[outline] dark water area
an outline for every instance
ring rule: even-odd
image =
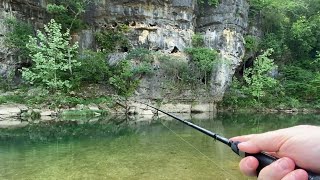
[[[102,119],[93,121],[63,122],[44,122],[30,125],[22,129],[8,130],[0,129],[0,179],[104,179],[205,179],[250,179],[241,175],[238,169],[239,158],[226,146],[174,120],[155,119],[148,121],[138,122],[130,120],[118,119],[111,120]],[[210,118],[196,119],[188,119],[196,124],[225,136],[230,137],[244,134],[265,132],[271,130],[302,124],[320,125],[320,115],[311,115],[247,114],[230,114],[222,113]]]

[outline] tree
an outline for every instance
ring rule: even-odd
[[[49,2],[47,6],[47,12],[52,15],[52,19],[53,17],[58,23],[62,24],[62,28],[65,32],[68,28],[71,32],[75,32],[85,27],[85,23],[81,18],[80,16],[84,13],[85,13],[87,6],[91,3],[95,3],[95,0],[49,0]]]
[[[70,39],[69,30],[65,33],[61,33],[62,27],[52,19],[44,28],[44,32],[37,30],[37,37],[29,37],[29,42],[27,43],[27,47],[30,52],[29,56],[30,56],[33,62],[33,66],[30,68],[22,68],[22,77],[31,84],[40,85],[53,90],[68,88],[71,88],[70,80],[73,75],[72,68],[80,65],[75,58],[77,53],[77,49],[78,47],[77,43],[73,45],[70,44]]]
[[[258,99],[266,94],[266,90],[269,88],[273,87],[277,84],[277,80],[270,76],[270,72],[274,69],[276,68],[276,66],[273,61],[274,60],[269,58],[269,57],[273,51],[272,49],[269,49],[262,54],[263,55],[258,56],[254,63],[254,67],[246,69],[244,73],[244,78],[245,84],[243,88],[244,92]]]

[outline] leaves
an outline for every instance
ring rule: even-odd
[[[276,68],[276,66],[273,61],[273,60],[268,58],[268,56],[270,56],[273,51],[272,49],[269,49],[266,51],[256,59],[254,63],[254,67],[246,69],[244,73],[244,77],[245,85],[243,89],[245,93],[250,95],[259,99],[261,97],[265,96],[266,94],[266,90],[269,88],[273,87],[278,83],[276,79],[275,79],[269,75],[270,71]]]
[[[14,19],[15,18],[10,18],[5,20],[5,22],[9,29],[9,31],[6,35],[5,42],[7,47],[17,50],[18,52],[17,54],[21,56],[23,59],[27,59],[28,57],[28,49],[26,48],[26,44],[28,41],[30,35],[33,35],[33,29],[31,25],[20,20]]]
[[[22,77],[31,84],[41,85],[49,89],[55,90],[60,89],[67,89],[71,88],[70,80],[72,76],[72,68],[81,65],[75,58],[77,53],[78,46],[76,42],[73,46],[70,42],[69,30],[65,33],[61,33],[62,26],[57,23],[52,19],[44,28],[44,32],[37,30],[37,37],[29,37],[29,41],[26,46],[30,52],[30,56],[33,62],[33,66],[30,68],[22,68]]]

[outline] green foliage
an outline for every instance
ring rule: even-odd
[[[196,48],[205,47],[204,37],[201,35],[203,34],[197,33],[193,35],[192,38],[192,44],[193,48]]]
[[[308,55],[308,54],[315,46],[317,42],[317,40],[315,36],[314,37],[313,27],[312,29],[313,24],[310,24],[310,22],[304,16],[302,17],[292,24],[291,31],[290,31],[292,35],[291,36],[290,40],[291,40],[290,44],[292,50],[296,51],[297,56],[300,57],[303,55]]]
[[[270,76],[270,72],[276,68],[277,68],[272,59],[269,58],[272,52],[272,49],[269,49],[262,54],[263,55],[258,56],[254,62],[254,66],[245,70],[243,78],[243,81],[240,81],[236,78],[234,78],[230,88],[226,93],[223,103],[225,106],[238,107],[255,107],[253,108],[261,107],[264,102],[266,107],[267,104],[273,104],[277,103],[278,96],[282,97],[283,95],[282,90],[279,86],[279,82],[274,78]]]
[[[5,23],[9,29],[9,30],[6,35],[5,40],[6,46],[10,47],[9,48],[17,50],[17,55],[22,56],[20,57],[24,60],[28,58],[29,51],[28,50],[26,46],[27,41],[28,43],[29,37],[29,36],[33,35],[33,29],[31,25],[21,20],[18,20],[14,18],[10,18],[5,20]]]
[[[68,28],[71,32],[75,32],[85,27],[85,22],[81,19],[81,15],[85,12],[85,10],[91,1],[89,0],[50,0],[47,6],[47,12],[52,15],[50,16],[58,22],[56,23],[62,24],[62,28],[64,32],[68,30]]]
[[[96,116],[96,113],[104,115],[107,115],[108,113],[107,111],[103,111],[99,110],[98,111],[88,110],[71,110],[67,111],[63,111],[61,115],[62,118],[64,119],[68,119],[72,118],[79,119],[79,117],[84,118],[82,117],[92,118]]]
[[[261,49],[269,49],[269,48],[273,49],[274,53],[273,51],[272,57],[279,59],[277,60],[282,60],[283,57],[282,57],[288,50],[288,48],[283,39],[276,34],[272,33],[267,33],[269,34],[266,34],[263,40],[260,45]],[[258,50],[259,49],[256,49],[256,53]]]
[[[100,49],[104,52],[106,53],[110,53],[112,52],[130,50],[131,48],[131,46],[129,40],[125,34],[128,30],[128,27],[125,25],[119,25],[114,29],[112,29],[99,32],[96,33],[95,37]]]
[[[314,78],[311,80],[309,88],[310,87],[309,91],[308,89],[308,94],[310,94],[310,96],[316,99],[320,99],[320,92],[319,94],[320,90],[320,72],[317,72]]]
[[[192,59],[192,61],[198,68],[202,75],[205,79],[205,84],[207,83],[209,79],[206,77],[210,77],[211,74],[214,66],[217,62],[218,58],[218,54],[216,51],[209,48],[189,48],[185,50],[187,51],[186,52],[191,55]]]
[[[272,59],[268,58],[274,50],[270,49],[269,49],[261,55],[256,59],[254,63],[254,67],[246,69],[244,73],[244,79],[245,85],[244,83],[243,91],[247,94],[251,96],[259,99],[267,94],[266,91],[267,89],[272,88],[276,86],[278,82],[274,78],[269,75],[270,71],[271,71],[276,68],[276,66],[273,61]]]
[[[269,92],[273,92],[267,97],[263,96],[259,99],[265,103],[273,103],[280,106],[299,107],[309,104],[316,103],[318,95],[317,91],[318,85],[318,75],[320,64],[316,55],[320,48],[320,16],[319,14],[320,0],[310,0],[306,1],[302,0],[250,0],[250,13],[249,13],[251,24],[259,28],[263,31],[263,36],[258,48],[253,51],[257,52],[271,48],[275,51],[272,56],[279,66],[280,75],[280,84]],[[253,49],[250,42],[250,46],[246,49]]]
[[[83,52],[77,61],[81,63],[81,65],[76,67],[74,71],[75,77],[81,82],[99,83],[107,80],[110,75],[110,71],[108,66],[106,62],[106,56],[104,53],[100,52],[95,52],[87,50],[88,51]]]
[[[176,87],[180,87],[184,86],[193,87],[197,85],[198,84],[200,84],[198,78],[199,80],[200,76],[198,72],[194,72],[193,68],[188,64],[188,62],[177,59],[175,59],[172,57],[163,55],[159,57],[159,61],[161,64],[161,68],[164,72],[164,73],[174,85]]]
[[[219,2],[219,0],[207,0],[208,5],[215,7],[218,6]],[[205,4],[205,0],[198,0],[198,3],[203,4],[201,5]]]
[[[314,73],[298,66],[288,66],[283,69],[283,71],[284,77],[282,81],[285,90],[287,95],[297,98],[302,99],[309,99],[314,97],[308,93],[312,91],[312,86],[311,82],[314,78]]]
[[[111,68],[111,76],[109,79],[109,83],[114,87],[118,94],[125,97],[129,97],[135,90],[138,87],[139,83],[139,79],[137,79],[136,74],[135,74],[131,65],[129,61],[127,60],[123,60],[116,65],[112,67]]]
[[[127,98],[127,97],[131,96],[138,86],[140,82],[140,77],[153,74],[153,66],[152,68],[153,56],[148,49],[137,48],[139,49],[134,49],[128,53],[126,59],[122,60],[115,65],[110,67],[110,76],[108,82],[116,91],[118,95],[122,96]]]
[[[69,32],[61,33],[61,25],[57,23],[52,19],[44,28],[44,33],[40,31],[37,31],[37,37],[30,37],[27,47],[30,52],[30,56],[33,62],[33,66],[30,68],[22,68],[22,76],[25,80],[31,84],[39,85],[47,88],[53,90],[71,88],[70,80],[73,75],[73,68],[81,64],[76,61],[76,56],[78,44],[70,45],[70,39]]]
[[[245,41],[245,48],[249,51],[257,52],[256,51],[258,50],[259,46],[259,42],[257,38],[257,37],[249,35],[248,35],[244,37]]]
[[[0,89],[7,90],[5,91],[9,90],[12,90],[14,86],[15,71],[12,67],[11,69],[8,69],[5,76],[3,78],[0,74]]]

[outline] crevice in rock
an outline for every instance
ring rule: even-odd
[[[171,52],[172,53],[170,54],[175,53],[179,52],[179,50],[175,45],[173,49]]]
[[[114,27],[114,28],[118,26],[118,23],[116,22],[112,22],[112,27]]]
[[[153,22],[155,23],[149,23],[149,26],[153,27],[157,26],[157,22]]]
[[[121,47],[121,50],[119,51],[124,52],[128,52],[129,50],[129,48],[125,46]]]

